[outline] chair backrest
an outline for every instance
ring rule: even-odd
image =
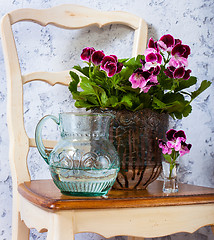
[[[35,9],[19,9],[6,14],[2,19],[2,41],[7,75],[8,89],[8,106],[7,113],[10,144],[9,156],[13,181],[14,185],[30,180],[27,164],[27,156],[30,147],[36,147],[34,138],[29,138],[25,130],[23,112],[23,85],[28,82],[36,80],[39,80],[47,82],[52,85],[58,84],[68,85],[70,81],[69,71],[57,72],[34,72],[24,75],[22,75],[12,29],[12,25],[20,21],[32,21],[42,26],[45,26],[51,24],[61,28],[70,29],[77,29],[93,25],[97,25],[100,27],[110,24],[120,24],[129,26],[135,31],[133,45],[132,55],[142,54],[146,48],[147,34],[147,25],[143,19],[132,14],[124,12],[105,12],[87,8],[82,6],[72,5],[63,5],[52,8],[39,10]],[[54,142],[45,140],[44,145],[48,148],[53,148]]]

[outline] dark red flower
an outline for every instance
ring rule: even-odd
[[[96,65],[100,65],[102,60],[103,60],[103,59],[105,55],[103,51],[94,51],[91,57],[91,59],[92,63]]]
[[[172,52],[172,56],[176,56],[179,57],[188,58],[188,57],[190,53],[190,47],[188,45],[184,45],[179,43],[180,44],[176,44],[173,48],[171,54]]]
[[[169,34],[165,35],[163,35],[158,42],[159,47],[163,50],[166,51],[171,51],[174,45],[175,45],[175,41],[174,37]]]
[[[114,76],[114,75],[122,70],[123,64],[119,62],[117,62],[117,57],[115,55],[111,55],[109,56],[105,56],[102,61],[101,64],[101,68],[105,71],[107,72],[108,77],[110,77]]]
[[[81,55],[82,56],[80,56],[83,61],[91,62],[91,57],[93,53],[95,50],[93,47],[89,48],[91,47],[87,47],[83,49]]]

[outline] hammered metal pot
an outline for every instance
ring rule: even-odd
[[[158,146],[158,139],[163,139],[168,128],[168,114],[155,112],[149,109],[144,109],[140,111],[133,112],[126,110],[119,110],[121,111],[106,109],[103,110],[99,109],[94,109],[93,112],[109,112],[115,116],[114,120],[112,120],[109,135],[110,139],[116,148],[120,158],[120,171],[113,187],[115,189],[144,189],[158,177],[162,168],[161,166],[162,154],[161,150]]]

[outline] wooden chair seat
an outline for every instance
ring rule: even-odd
[[[20,201],[21,218],[25,219],[25,224],[29,227],[33,226],[40,231],[45,231],[49,228],[44,226],[44,216],[47,220],[53,214],[55,215],[54,219],[55,227],[58,223],[58,231],[52,230],[53,234],[49,239],[56,239],[54,238],[58,233],[59,229],[65,229],[60,234],[64,233],[63,239],[67,239],[68,236],[75,235],[76,233],[93,232],[108,238],[115,236],[129,236],[127,240],[143,240],[143,237],[150,237],[164,236],[178,232],[188,232],[192,233],[202,226],[211,225],[214,223],[214,188],[201,187],[185,184],[179,184],[179,192],[167,195],[162,192],[162,181],[154,181],[146,190],[129,191],[119,190],[110,190],[106,198],[100,197],[76,197],[64,195],[59,190],[54,184],[52,180],[36,180],[25,182],[19,185],[18,190],[21,196]],[[42,210],[43,214],[39,215]],[[46,225],[49,226],[48,220]],[[44,214],[45,209],[46,217]]]
[[[169,194],[164,194],[162,191],[162,181],[156,181],[149,185],[146,190],[113,190],[115,189],[110,190],[106,197],[75,197],[62,194],[58,188],[55,185],[52,180],[32,180],[34,181],[25,182],[19,185],[18,190],[21,195],[36,206],[44,208],[50,211],[52,211],[82,209],[98,209],[121,208],[134,208],[149,207],[172,206],[186,205],[203,204],[207,204],[214,203],[214,188],[209,188],[179,183],[179,190],[177,193]]]

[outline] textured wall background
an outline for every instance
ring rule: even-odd
[[[174,37],[179,38],[186,44],[190,45],[192,52],[189,60],[193,75],[198,76],[199,82],[205,79],[214,81],[214,0],[182,0],[178,1],[172,0],[110,0],[106,1],[94,0],[0,0],[0,16],[17,8],[47,8],[64,3],[73,3],[103,10],[119,10],[131,12],[145,19],[149,28],[149,37],[157,39],[164,34],[171,33]],[[21,23],[14,26],[14,31],[18,49],[22,71],[26,73],[39,70],[56,71],[70,69],[75,63],[80,63],[79,56],[82,48],[86,46],[92,46],[98,49],[104,49],[106,54],[116,54],[121,58],[131,56],[131,45],[133,36],[129,28],[118,26],[106,26],[103,30],[95,27],[72,31],[72,33],[67,30],[60,30],[52,26],[43,28],[31,23]],[[182,158],[180,181],[203,186],[214,187],[214,126],[213,122],[214,112],[213,102],[214,95],[213,85],[194,102],[192,114],[187,118],[180,121],[172,121],[172,126],[177,129],[185,129],[189,141],[193,144],[192,153]],[[2,51],[0,46],[0,67],[1,71],[0,80],[0,157],[0,240],[11,239],[12,190],[10,170],[8,160],[8,135],[6,119],[6,84],[5,69]],[[25,101],[24,108],[25,112],[26,128],[29,135],[33,137],[35,127],[40,118],[46,114],[56,114],[62,111],[71,111],[73,107],[73,102],[66,87],[58,86],[51,88],[46,83],[40,84],[35,82],[25,85]],[[29,168],[33,179],[50,177],[45,163],[41,158],[36,150],[31,150],[29,156]],[[181,233],[166,237],[162,239],[175,240],[210,240],[214,238],[209,227],[205,227],[192,234]],[[97,235],[91,233],[87,234],[78,234],[76,240],[104,239]],[[39,234],[32,230],[31,239],[45,239],[46,234]],[[56,139],[54,126],[48,129],[47,133],[51,131],[48,136]],[[117,240],[126,238],[117,237]]]

